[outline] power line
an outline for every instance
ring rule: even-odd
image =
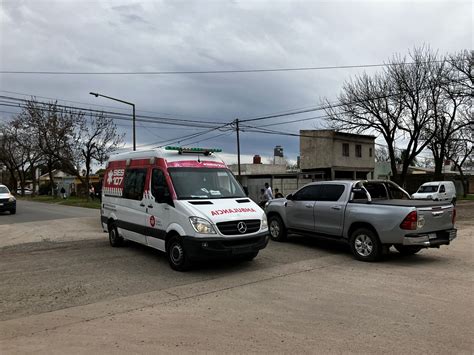
[[[128,111],[129,109],[121,107],[116,106],[108,105],[93,104],[79,101],[70,100],[43,96],[12,91],[4,90],[0,90],[2,92],[12,94],[25,96],[35,98],[39,98],[58,101],[73,103],[97,107],[102,107],[116,109],[114,110]],[[150,113],[154,114],[163,115],[173,115],[168,113],[137,109],[136,112]],[[203,118],[199,117],[195,117],[189,116],[191,118],[202,120]],[[187,116],[179,115],[178,116],[185,117]]]
[[[212,124],[213,125],[222,123],[223,122],[212,121],[194,120],[180,119],[178,118],[143,115],[135,116],[145,122],[152,122],[175,125],[203,127],[203,126]],[[107,113],[112,118],[118,119],[126,117],[127,120],[131,118],[131,114],[119,112],[99,110],[81,107],[66,105],[54,104],[54,106],[65,109],[79,111],[83,113],[90,113],[106,115]],[[7,96],[0,95],[0,105],[14,107],[27,108],[26,103],[32,102],[47,106],[51,104],[36,100],[29,100]],[[16,102],[20,102],[22,104],[17,104]]]
[[[269,69],[247,69],[225,70],[210,70],[188,71],[122,71],[106,72],[74,71],[37,71],[15,70],[1,70],[0,74],[22,74],[55,75],[176,75],[199,74],[226,74],[249,73],[285,72],[304,71],[326,70],[364,68],[406,65],[421,64],[421,62],[403,62],[401,63],[366,64],[356,65],[322,66],[314,67],[277,68]],[[422,63],[429,63],[442,62],[445,60],[439,60],[435,61],[427,61]]]

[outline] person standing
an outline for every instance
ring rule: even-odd
[[[273,197],[273,193],[271,188],[268,183],[265,183],[265,194],[267,201],[271,200],[275,197]]]
[[[280,193],[278,188],[275,188],[275,198],[282,198],[284,197],[282,193]]]
[[[268,199],[265,193],[265,189],[262,188],[260,191],[259,199],[259,203],[258,203],[261,208],[264,208],[266,203],[268,200]]]
[[[60,191],[61,194],[63,199],[66,199],[66,191],[64,187],[65,186],[63,186]]]

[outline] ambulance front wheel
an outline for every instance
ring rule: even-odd
[[[181,240],[181,238],[177,237],[172,237],[172,239],[168,242],[167,255],[170,266],[173,270],[180,271],[185,271],[190,268],[191,264],[186,254],[185,249]]]
[[[119,234],[115,223],[111,223],[109,226],[108,230],[109,232],[109,241],[111,246],[114,247],[119,247],[123,245],[124,244],[124,240]]]

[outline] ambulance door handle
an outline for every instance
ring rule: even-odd
[[[153,208],[153,206],[154,205],[150,204],[146,207],[151,208]]]
[[[142,203],[141,202],[140,207],[145,207],[145,205],[146,204]]]

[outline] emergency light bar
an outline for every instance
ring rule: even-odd
[[[222,149],[214,148],[202,148],[184,147],[172,146],[168,146],[164,148],[166,149],[164,150],[169,150],[178,151],[180,155],[181,154],[186,153],[195,153],[199,154],[210,155],[211,153],[222,152]]]

